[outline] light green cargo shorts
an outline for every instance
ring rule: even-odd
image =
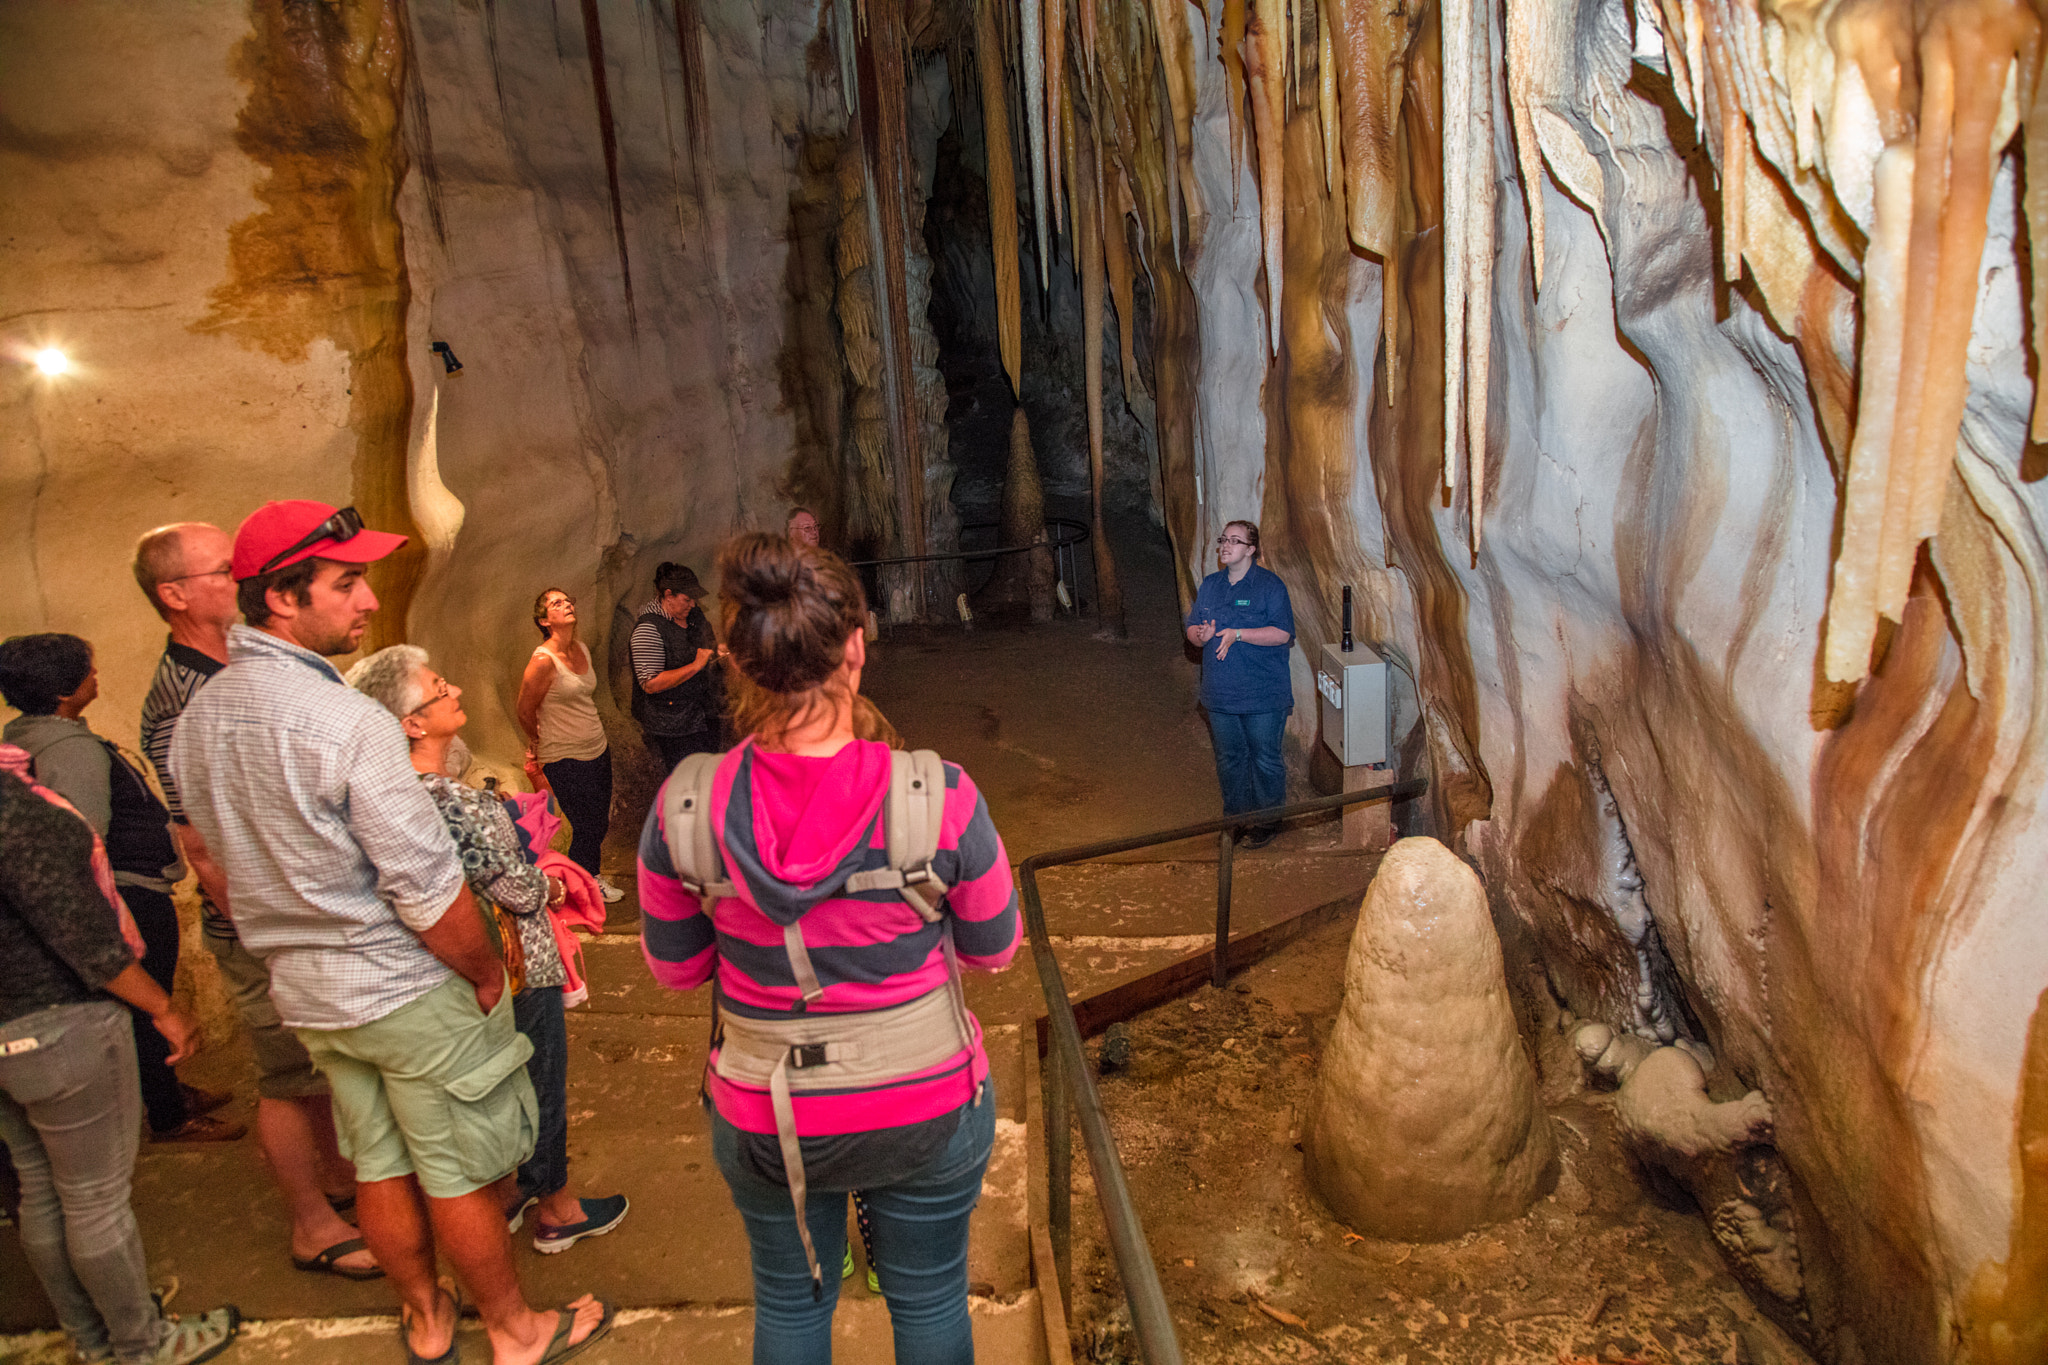
[[[444,983],[381,1019],[346,1030],[297,1030],[315,1065],[329,1078],[340,1151],[355,1163],[358,1181],[368,1183],[415,1174],[428,1197],[454,1199],[494,1182],[532,1155],[537,1129],[537,1100],[525,1067],[533,1046],[516,1028],[509,989],[487,1017],[478,1009],[472,984],[453,974]]]

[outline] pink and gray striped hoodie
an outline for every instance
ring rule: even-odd
[[[786,1017],[800,999],[782,942],[782,927],[801,916],[804,941],[823,991],[808,1013],[853,1013],[902,1004],[944,984],[946,972],[939,925],[926,923],[895,891],[843,892],[845,880],[856,872],[887,867],[882,816],[890,775],[889,747],[856,740],[828,758],[761,751],[749,739],[723,757],[713,787],[710,815],[737,897],[718,901],[707,918],[699,898],[682,888],[668,850],[658,796],[644,826],[639,851],[643,951],[657,982],[676,990],[693,989],[714,977],[721,1009],[758,1018]],[[933,870],[950,888],[945,907],[962,967],[998,971],[1013,957],[1019,938],[1018,904],[1005,851],[979,791],[960,767],[947,762],[945,814]],[[806,1137],[868,1132],[932,1119],[965,1105],[989,1069],[977,1021],[975,1043],[941,1064],[873,1091],[799,1092],[794,1101],[797,1132]],[[707,1071],[706,1089],[721,1116],[742,1132],[773,1134],[776,1126],[767,1090],[729,1082]]]

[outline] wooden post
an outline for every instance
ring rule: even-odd
[[[1391,800],[1379,800],[1349,805],[1343,808],[1342,848],[1384,851],[1391,843]],[[1386,784],[1393,779],[1392,767],[1380,765],[1361,765],[1343,768],[1343,791],[1352,792]]]

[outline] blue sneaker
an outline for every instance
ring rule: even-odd
[[[584,1217],[580,1222],[554,1227],[537,1220],[537,1230],[533,1242],[534,1250],[544,1254],[553,1254],[565,1251],[584,1238],[603,1235],[616,1228],[626,1215],[630,1207],[628,1198],[622,1194],[598,1199],[582,1198],[577,1202]]]

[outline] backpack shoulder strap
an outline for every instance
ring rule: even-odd
[[[724,753],[704,753],[685,756],[662,789],[664,836],[674,869],[686,890],[702,898],[725,898],[736,894],[716,842],[711,813],[713,786]]]
[[[949,888],[930,871],[939,844],[945,809],[946,791],[943,762],[934,750],[892,751],[890,784],[883,814],[889,867],[855,874],[846,884],[847,891],[894,889],[929,922],[939,919],[941,901]]]

